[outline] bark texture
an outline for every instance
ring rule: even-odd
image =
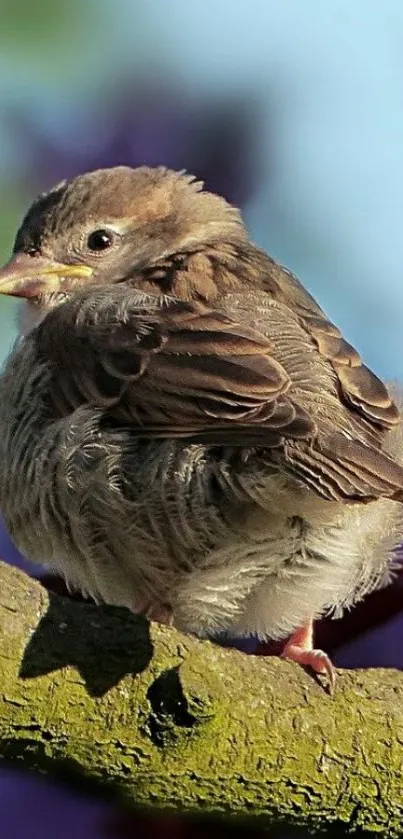
[[[403,828],[403,673],[390,670],[339,672],[335,696],[331,699],[317,682],[294,665],[277,659],[253,658],[134,618],[124,610],[94,607],[50,594],[39,585],[16,570],[0,564],[0,757],[55,775],[69,769],[112,786],[135,804],[214,814],[239,815],[321,831],[340,821],[352,830],[362,828],[383,837],[401,837]]]

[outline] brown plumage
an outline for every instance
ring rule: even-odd
[[[401,538],[400,501],[403,497],[403,458],[387,455],[388,438],[400,434],[400,415],[385,386],[368,368],[295,277],[250,243],[238,212],[219,197],[206,193],[190,176],[161,169],[121,169],[91,172],[36,199],[17,234],[13,258],[0,274],[0,291],[28,298],[21,322],[24,339],[11,355],[0,383],[1,472],[0,503],[16,543],[34,558],[57,566],[71,583],[99,599],[137,609],[151,602],[153,613],[167,609],[179,627],[202,634],[239,631],[277,637],[287,635],[323,611],[347,604],[378,583],[389,561],[389,543]],[[359,552],[359,532],[350,546],[340,536],[349,521],[367,525],[377,504],[385,505],[388,546],[381,561]],[[304,654],[316,669],[331,668],[325,657]]]

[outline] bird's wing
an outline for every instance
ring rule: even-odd
[[[281,451],[272,452],[272,458],[316,492],[329,499],[377,497],[381,494],[403,499],[402,467],[386,454],[387,432],[401,424],[401,415],[386,387],[376,375],[363,364],[358,353],[343,337],[339,329],[330,321],[314,299],[293,274],[256,249],[252,247],[241,250],[245,263],[237,275],[249,278],[249,286],[244,287],[242,295],[234,294],[245,310],[254,313],[254,322],[272,341],[276,349],[276,358],[283,365],[291,379],[289,394],[317,422],[317,434],[312,442],[285,440]],[[228,303],[231,299],[231,291],[226,297]]]
[[[314,299],[293,274],[250,243],[220,243],[180,259],[174,259],[148,269],[134,279],[135,284],[147,291],[160,289],[178,298],[196,297],[216,306],[222,303],[228,310],[229,298],[238,295],[247,311],[247,323],[254,321],[260,295],[282,307],[281,315],[282,321],[275,334],[270,313],[266,312],[267,330],[262,327],[277,349],[283,326],[298,321],[308,340],[316,349],[319,357],[331,368],[338,392],[338,397],[374,441],[381,440],[383,431],[388,430],[400,422],[400,415],[385,386],[362,362],[358,353],[343,337],[340,331],[329,319]]]
[[[294,374],[293,362],[301,372],[318,354],[294,352],[292,363],[288,349],[287,328],[297,329],[294,317],[287,320],[287,308],[274,305],[265,315],[265,330],[274,334],[274,340],[236,316],[195,303],[170,302],[157,306],[155,298],[145,297],[123,286],[80,294],[50,312],[35,331],[40,358],[51,365],[53,372],[49,393],[54,408],[59,414],[68,413],[81,403],[91,403],[106,408],[111,421],[130,427],[138,436],[181,436],[213,444],[266,449],[268,459],[326,498],[333,499],[366,499],[385,494],[392,496],[403,489],[403,469],[382,453],[381,447],[330,426],[305,396],[318,382],[305,373],[305,392],[300,380],[297,387],[281,358]]]
[[[263,282],[272,298],[289,307],[298,315],[302,324],[315,343],[320,356],[330,363],[336,376],[341,400],[359,416],[376,429],[388,429],[400,423],[400,414],[387,389],[375,374],[363,364],[358,352],[343,337],[341,332],[329,319],[314,299],[293,274],[264,255],[263,260]]]
[[[78,296],[51,311],[34,331],[40,359],[50,364],[53,372],[49,394],[53,407],[59,415],[66,414],[83,402],[103,406],[109,410],[109,416],[133,428],[138,434],[158,436],[185,436],[213,443],[278,446],[285,434],[290,439],[311,438],[317,428],[305,411],[287,397],[290,381],[282,365],[274,358],[272,342],[253,327],[237,322],[223,312],[214,311],[199,303],[167,303],[157,307],[155,298],[145,297],[117,286],[113,291],[105,289]]]

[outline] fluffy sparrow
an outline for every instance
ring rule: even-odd
[[[368,369],[298,280],[251,242],[238,211],[188,175],[161,168],[117,168],[89,173],[59,185],[33,202],[17,234],[12,259],[0,272],[0,292],[25,298],[21,322],[21,338],[9,357],[0,381],[0,505],[14,543],[29,557],[59,570],[70,584],[100,602],[126,606],[204,637],[219,633],[288,639],[283,654],[335,679],[331,661],[312,644],[312,618],[348,606],[380,583],[389,567],[392,550],[402,536],[403,478],[400,415],[384,384]]]

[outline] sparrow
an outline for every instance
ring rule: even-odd
[[[323,614],[340,612],[380,584],[393,566],[393,550],[403,535],[403,457],[401,415],[389,392],[296,278],[251,242],[239,211],[187,173],[161,168],[114,168],[86,173],[37,197],[17,231],[12,258],[0,271],[0,291],[23,299],[19,338],[0,376],[0,506],[12,539],[23,554],[62,573],[68,585],[99,602],[123,606],[202,637],[254,635],[262,639],[286,639],[283,656],[327,675],[332,688],[336,673],[327,655],[313,646],[312,621]]]

